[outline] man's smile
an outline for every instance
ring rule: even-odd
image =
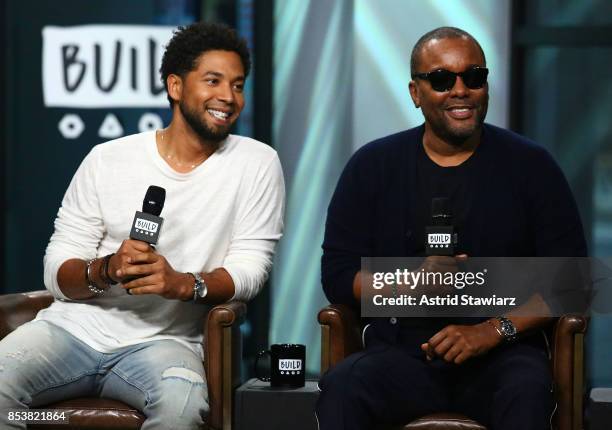
[[[467,119],[472,117],[474,113],[474,106],[468,105],[458,105],[456,106],[452,106],[445,109],[446,112],[451,118],[459,120]]]
[[[231,110],[214,108],[209,108],[205,111],[215,120],[215,123],[222,124],[228,124],[233,112]]]

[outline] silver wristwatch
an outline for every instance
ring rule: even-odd
[[[193,301],[196,302],[200,299],[206,298],[208,292],[208,288],[206,283],[199,273],[195,272],[188,272],[193,276],[195,280],[194,289]]]
[[[510,342],[516,340],[517,334],[517,330],[515,326],[512,321],[506,318],[502,317],[497,318],[500,322],[500,330],[504,337],[506,341]]]

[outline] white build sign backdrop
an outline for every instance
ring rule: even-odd
[[[164,87],[159,77],[159,70],[164,49],[171,37],[174,26],[124,25],[81,25],[68,27],[46,26],[42,29],[43,44],[42,61],[43,95],[45,107],[53,107],[83,109],[92,108],[168,108],[168,103]],[[65,139],[77,139],[87,126],[77,113],[66,113],[58,123],[58,129]],[[110,111],[98,126],[98,136],[105,139],[117,138],[124,134],[123,127],[114,113]],[[162,119],[157,114],[148,112],[142,115],[138,122],[139,132],[163,127]]]

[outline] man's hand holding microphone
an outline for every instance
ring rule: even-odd
[[[109,262],[109,274],[113,281],[120,282],[129,295],[156,294],[168,299],[191,300],[193,296],[194,279],[192,275],[175,271],[165,257],[157,253],[155,249],[147,243],[131,239],[124,241],[118,250],[111,258]]]
[[[163,221],[160,216],[165,200],[165,189],[152,185],[148,189],[144,199],[142,212],[136,212],[129,239],[123,241],[117,252],[109,258],[107,275],[114,282],[120,282],[129,295],[156,294],[168,299],[189,300],[193,299],[194,283],[194,277],[188,273],[176,272],[165,257],[157,253],[154,247],[158,240]]]
[[[471,358],[484,354],[501,343],[503,339],[496,327],[489,320],[475,325],[449,325],[445,327],[421,345],[421,349],[429,361],[439,358],[449,363],[460,364]],[[456,272],[460,263],[467,261],[468,256],[464,254],[456,255],[457,236],[454,230],[452,213],[450,207],[450,202],[448,198],[433,198],[432,203],[432,218],[431,225],[426,227],[426,258],[421,267],[426,272]],[[449,286],[449,292],[453,292],[454,288]]]

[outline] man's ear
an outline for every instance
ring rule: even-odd
[[[411,80],[409,84],[409,89],[410,95],[416,108],[420,108],[420,102],[419,91],[415,81]]]
[[[170,74],[167,78],[167,87],[168,95],[176,102],[180,101],[182,92],[182,80],[180,76],[174,74]]]

